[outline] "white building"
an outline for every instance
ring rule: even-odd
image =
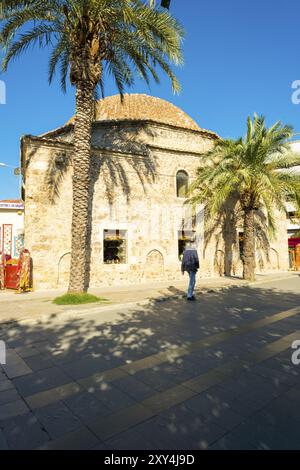
[[[21,200],[0,200],[0,251],[14,258],[18,258],[20,250],[24,244],[24,202]]]

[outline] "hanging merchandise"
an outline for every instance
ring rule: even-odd
[[[31,258],[30,253],[27,249],[23,249],[20,254],[18,265],[18,269],[19,285],[18,291],[19,293],[24,292],[28,292],[32,290],[31,285]]]
[[[5,287],[5,273],[6,257],[4,253],[0,252],[0,290],[3,290]]]

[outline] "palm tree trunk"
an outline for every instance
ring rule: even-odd
[[[243,278],[250,281],[255,281],[255,247],[254,224],[254,209],[246,209],[244,212],[244,235],[243,233],[244,238],[243,257]]]
[[[91,226],[91,219],[89,199],[90,173],[91,135],[94,86],[86,80],[77,84],[76,97],[76,115],[74,129],[73,179],[72,183],[73,193],[72,225],[71,246],[71,261],[69,287],[68,292],[86,292],[89,286],[90,268]]]

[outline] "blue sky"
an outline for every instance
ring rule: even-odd
[[[183,87],[180,96],[173,95],[168,81],[164,76],[160,85],[152,84],[151,89],[138,80],[132,91],[161,97],[176,104],[193,117],[201,127],[214,130],[224,137],[237,137],[244,134],[246,116],[255,112],[265,114],[269,125],[277,120],[293,125],[296,132],[300,132],[300,105],[293,105],[291,99],[291,83],[300,78],[300,52],[299,29],[300,7],[299,0],[253,0],[249,1],[243,0],[172,0],[171,11],[182,23],[186,31],[184,45],[185,65],[176,71]],[[47,80],[47,51],[29,50],[25,55],[12,65],[7,73],[0,75],[0,79],[5,81],[7,90],[7,104],[0,106],[0,161],[13,166],[19,166],[19,145],[21,134],[38,134],[57,127],[67,121],[74,111],[74,88],[69,88],[65,96],[61,91],[57,80],[50,87]],[[0,199],[18,197],[18,182],[11,169],[0,168]],[[109,79],[106,86],[106,95],[114,94],[116,89]]]

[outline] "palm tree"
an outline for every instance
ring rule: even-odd
[[[255,280],[255,214],[262,210],[265,214],[268,228],[271,234],[275,231],[275,218],[274,209],[286,212],[285,204],[287,197],[295,203],[296,207],[300,208],[300,175],[295,172],[293,167],[300,165],[300,157],[289,151],[288,139],[292,138],[292,128],[277,122],[270,128],[266,128],[265,117],[254,115],[253,121],[249,116],[247,123],[247,133],[245,137],[237,140],[218,140],[215,146],[207,153],[202,156],[202,166],[198,169],[196,178],[190,188],[191,194],[189,203],[204,203],[207,218],[211,218],[217,215],[227,202],[235,198],[242,212],[244,237],[243,274],[244,279]]]
[[[36,45],[42,48],[49,46],[52,50],[49,63],[49,81],[51,82],[57,67],[61,73],[61,87],[65,91],[68,72],[71,84],[76,87],[76,115],[74,127],[72,235],[69,292],[84,292],[88,290],[89,276],[89,251],[91,234],[89,208],[91,133],[95,92],[99,89],[104,94],[104,80],[107,73],[113,76],[121,96],[126,86],[133,86],[135,75],[140,75],[148,84],[151,77],[159,83],[156,66],[160,67],[171,80],[173,91],[178,92],[180,88],[179,84],[170,67],[170,63],[178,64],[182,62],[181,44],[184,30],[166,9],[152,7],[146,2],[139,0],[30,0],[21,2],[11,2],[18,4],[6,8],[0,40],[7,50],[3,63],[3,70],[7,69],[8,64],[24,52],[31,46]],[[24,25],[29,26],[29,30],[24,32]]]

